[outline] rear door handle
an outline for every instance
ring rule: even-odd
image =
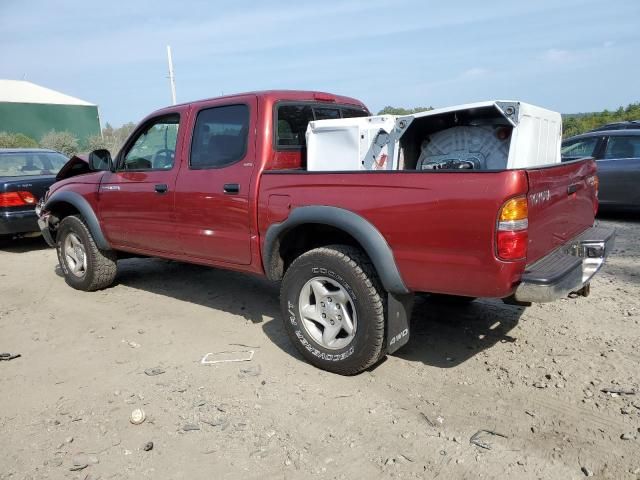
[[[224,187],[224,193],[229,194],[238,194],[240,190],[240,188],[239,184],[235,183],[231,183],[229,184],[225,184]]]
[[[156,184],[154,188],[157,193],[162,194],[166,193],[168,190],[168,185],[166,184]]]

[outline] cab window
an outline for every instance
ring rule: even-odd
[[[120,168],[124,170],[131,170],[135,171],[148,170],[169,170],[174,167],[176,147],[179,125],[179,114],[172,114],[153,121],[143,128],[123,158]]]
[[[347,118],[368,116],[369,114],[365,109],[352,106],[336,105],[328,106],[324,104],[306,103],[285,103],[278,105],[276,111],[276,120],[275,145],[278,150],[286,150],[290,149],[299,150],[306,145],[306,132],[309,121],[316,120]]]
[[[248,104],[237,104],[210,108],[199,111],[195,124],[190,157],[190,169],[218,168],[230,165],[245,157],[247,149],[250,116]]]

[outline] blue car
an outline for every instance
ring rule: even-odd
[[[633,129],[594,131],[568,138],[562,142],[562,161],[570,161],[585,157],[595,157],[598,166],[599,188],[599,202],[602,209],[640,210],[640,130]]]
[[[39,232],[35,207],[39,199],[56,180],[56,174],[68,160],[66,156],[53,150],[37,149],[0,149],[0,240],[5,240],[14,236]]]

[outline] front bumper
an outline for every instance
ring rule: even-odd
[[[38,232],[37,216],[34,210],[30,209],[31,210],[25,210],[13,211],[11,210],[0,212],[0,235],[10,235],[24,233]]]
[[[49,226],[49,214],[44,213],[40,212],[38,216],[37,223],[41,233],[47,244],[51,247],[55,247],[56,244],[51,233]]]
[[[616,230],[598,227],[592,227],[576,237],[558,249],[527,267],[514,294],[515,300],[519,302],[550,302],[564,297],[585,287],[600,269],[613,248]]]

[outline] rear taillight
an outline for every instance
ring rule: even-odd
[[[498,218],[496,241],[497,256],[501,259],[510,261],[525,259],[527,254],[528,234],[528,204],[526,196],[519,196],[511,199],[504,203],[500,211]]]
[[[0,207],[13,207],[18,206],[33,205],[37,203],[37,199],[32,193],[25,191],[19,191],[17,192],[12,192],[0,193]]]

